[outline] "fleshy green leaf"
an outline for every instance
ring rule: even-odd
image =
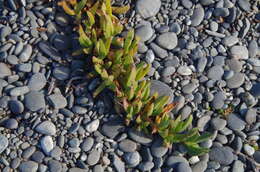
[[[75,7],[75,13],[78,14],[79,14],[84,7],[85,7],[87,0],[82,0],[76,4]]]
[[[130,6],[131,5],[125,5],[127,6],[113,7],[112,6],[112,10],[113,14],[123,14],[127,12],[128,10],[129,12]]]
[[[209,149],[201,147],[197,144],[196,143],[194,144],[185,144],[186,147],[188,151],[188,154],[192,156],[198,156],[206,153],[210,150]]]

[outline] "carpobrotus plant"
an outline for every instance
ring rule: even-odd
[[[93,93],[94,98],[106,88],[108,88],[114,92],[117,104],[125,111],[126,124],[134,123],[138,130],[141,130],[147,133],[158,134],[164,139],[165,145],[169,146],[173,143],[183,143],[186,147],[190,155],[199,155],[207,152],[208,150],[199,146],[199,143],[208,139],[211,135],[207,133],[200,135],[197,128],[186,131],[192,122],[192,115],[187,119],[182,121],[180,116],[174,120],[169,116],[169,112],[175,107],[175,103],[169,103],[169,97],[163,96],[159,96],[157,92],[150,96],[150,82],[144,78],[150,69],[150,65],[143,62],[136,64],[134,58],[137,51],[139,38],[134,35],[134,30],[130,30],[125,37],[120,37],[123,27],[116,15],[117,14],[128,12],[129,6],[119,7],[111,7],[111,0],[65,0],[58,3],[63,8],[66,13],[74,17],[76,26],[79,36],[78,40],[82,48],[74,54],[85,54],[91,58],[95,71],[92,75],[101,76],[102,82]]]

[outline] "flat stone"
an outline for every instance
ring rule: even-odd
[[[137,146],[138,145],[134,142],[128,139],[126,139],[122,141],[119,143],[119,148],[124,152],[134,152],[136,150]]]
[[[233,46],[232,48],[231,46],[230,53],[231,57],[235,58],[236,59],[248,59],[249,55],[248,50],[245,46]]]
[[[58,66],[60,67],[56,67],[53,71],[53,74],[56,79],[61,80],[65,80],[69,78],[70,74],[70,72],[71,72],[69,68],[62,66]]]
[[[206,66],[207,62],[207,58],[203,57],[202,57],[198,59],[197,67],[197,71],[201,73],[202,72],[203,72]]]
[[[231,150],[232,150],[231,148],[227,147],[214,147],[210,150],[209,155],[210,160],[218,162],[222,165],[228,165],[232,163],[233,161],[233,154]]]
[[[138,168],[142,171],[149,171],[154,167],[154,163],[152,162],[148,162],[150,161],[146,162],[143,162],[139,164]]]
[[[222,43],[227,46],[230,47],[234,45],[239,42],[239,41],[238,37],[234,36],[228,36],[224,38],[223,37]]]
[[[141,144],[148,145],[150,145],[152,143],[152,139],[151,136],[149,136],[145,134],[142,132],[132,129],[131,128],[128,132],[129,137],[133,140]]]
[[[0,34],[0,40],[4,39],[4,38],[10,34],[11,34],[12,30],[11,27],[7,26],[3,26],[5,27],[1,27]]]
[[[19,60],[17,56],[13,55],[8,55],[7,60],[9,64],[13,65],[17,65],[19,62]]]
[[[190,83],[185,85],[182,87],[182,92],[186,94],[189,94],[193,92],[197,87],[198,86],[194,83]]]
[[[212,104],[212,106],[216,109],[221,109],[224,105],[224,101],[226,97],[225,96],[224,92],[220,91],[218,92],[214,95],[214,98],[211,104]]]
[[[4,151],[8,146],[9,142],[7,138],[3,135],[0,135],[0,155],[3,151],[4,153]]]
[[[116,136],[121,132],[124,130],[123,120],[118,118],[114,118],[116,119],[109,120],[109,121],[104,123],[101,129],[101,132],[106,136],[112,139]]]
[[[243,73],[238,72],[234,74],[232,78],[231,76],[231,78],[227,80],[227,86],[232,89],[234,88],[238,88],[244,83],[245,79],[245,77]]]
[[[100,152],[97,150],[93,150],[88,156],[87,160],[87,164],[91,166],[92,166],[98,163],[98,162],[100,158]]]
[[[181,66],[177,69],[177,73],[181,74],[179,75],[187,76],[192,74],[192,70],[187,66]]]
[[[25,95],[24,104],[25,102],[25,107],[34,112],[39,110],[45,108],[45,102],[44,95],[41,93],[36,91],[33,91],[29,92],[29,93]]]
[[[87,124],[85,128],[87,131],[88,132],[92,133],[93,132],[97,130],[99,126],[99,122],[100,123],[99,119],[94,119],[96,120],[92,121],[88,124]]]
[[[166,58],[168,55],[168,54],[167,50],[166,50],[162,48],[156,44],[155,43],[151,43],[150,46],[153,51],[155,54],[157,56],[162,59]]]
[[[131,167],[135,167],[136,166],[140,163],[141,159],[141,157],[139,153],[137,152],[126,152],[128,153],[124,153],[124,159],[126,163],[127,164]]]
[[[19,167],[19,171],[22,172],[37,172],[38,168],[38,164],[36,162],[32,161],[25,161],[21,163]]]
[[[226,62],[227,66],[228,64],[229,69],[235,72],[240,72],[242,70],[243,66],[241,62],[239,60],[235,59],[230,59],[226,60]]]
[[[209,76],[207,77],[213,80],[221,80],[222,77],[224,73],[224,68],[223,70],[222,66],[218,65],[216,66],[214,66],[209,69],[208,74],[207,76]]]
[[[239,161],[241,160],[236,160],[233,164],[232,168],[232,172],[244,172],[244,166],[243,162]]]
[[[235,130],[241,131],[242,130],[245,128],[245,122],[243,120],[239,118],[237,114],[231,113],[233,114],[230,114],[228,115],[227,124],[230,129]]]
[[[50,172],[62,172],[62,165],[59,161],[53,160],[49,160],[48,163],[48,165]]]
[[[60,61],[61,60],[61,56],[59,52],[53,47],[48,43],[46,42],[40,42],[38,45],[39,49],[46,55],[50,57],[52,59],[56,61]]]
[[[66,107],[67,105],[67,99],[61,94],[56,93],[51,95],[48,97],[48,99],[50,104],[56,109],[61,109]]]
[[[199,5],[194,9],[193,14],[191,17],[191,24],[192,26],[196,26],[201,25],[199,24],[203,21],[205,13],[204,10],[205,9],[201,6]]]
[[[247,110],[245,117],[245,121],[249,124],[251,125],[252,124],[256,122],[257,113],[257,109],[253,108],[251,108]]]
[[[56,49],[61,50],[61,51],[64,50],[68,49],[69,47],[70,40],[69,39],[66,35],[64,35],[58,34],[60,35],[56,35],[53,41],[53,43]]]
[[[176,166],[175,170],[176,168],[176,172],[192,172],[192,171],[189,165],[186,163],[180,162],[182,163],[177,164],[177,168]]]
[[[220,130],[224,129],[227,124],[227,121],[223,119],[219,118],[214,118],[210,121],[212,127],[214,127],[212,128],[216,130]]]
[[[159,138],[157,138],[153,143],[151,148],[151,152],[154,157],[158,157],[159,158],[163,156],[167,153],[168,149],[168,148],[163,145],[163,140]]]
[[[154,1],[146,0],[138,0],[136,3],[136,9],[137,13],[139,13],[142,17],[146,19],[147,18],[154,16],[159,12],[161,5],[161,1],[159,0],[152,0]]]
[[[44,121],[42,122],[38,125],[36,126],[35,130],[40,133],[46,135],[55,135],[56,133],[56,126],[50,121]]]
[[[260,151],[258,150],[259,151],[255,151],[254,156],[253,154],[254,160],[258,163],[260,163]]]
[[[156,43],[161,47],[165,49],[171,50],[175,48],[176,47],[178,43],[178,39],[176,34],[173,32],[168,32],[164,33],[158,36],[156,40]]]
[[[86,137],[80,146],[83,151],[88,152],[90,149],[91,151],[91,149],[94,144],[94,139],[91,137],[87,137],[87,139]]]
[[[145,42],[149,40],[152,36],[154,32],[151,26],[151,24],[146,24],[144,25],[143,25],[137,28],[135,32],[136,35],[140,37],[142,42]]]
[[[10,95],[13,96],[20,96],[25,94],[29,92],[30,91],[28,86],[23,86],[21,87],[16,87],[11,90],[10,91]]]
[[[125,172],[125,163],[122,161],[121,160],[117,155],[113,154],[113,164],[116,170],[116,171],[121,172]]]
[[[5,78],[3,77],[10,76],[12,74],[10,68],[4,63],[0,63],[0,78]]]
[[[37,74],[32,75],[30,79],[29,78],[28,86],[30,89],[31,90],[38,91],[44,88],[47,82],[46,77],[45,78],[44,74],[40,73],[35,73]]]
[[[238,4],[241,9],[248,12],[251,10],[251,6],[248,0],[238,0]]]
[[[54,144],[51,136],[45,136],[41,138],[40,142],[41,148],[46,155],[49,155],[51,151],[54,147]]]
[[[20,114],[24,111],[24,107],[23,103],[17,100],[11,100],[8,102],[9,108],[10,109],[12,113],[16,114]]]
[[[150,95],[152,95],[156,92],[158,92],[159,96],[169,96],[169,103],[173,101],[173,91],[169,86],[162,82],[157,80],[151,80]]]
[[[9,119],[4,120],[2,125],[6,128],[10,129],[14,129],[18,128],[18,123],[16,119],[12,118],[7,118]]]
[[[55,17],[55,22],[59,25],[63,27],[68,25],[69,24],[69,20],[68,16],[63,13],[57,13]]]
[[[244,150],[247,155],[251,156],[255,153],[255,149],[251,146],[249,144],[245,144],[243,147]]]
[[[32,46],[30,44],[26,44],[23,48],[22,52],[20,53],[19,58],[21,62],[27,62],[30,58],[32,54]]]

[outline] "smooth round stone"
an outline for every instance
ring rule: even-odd
[[[169,103],[173,101],[173,91],[169,86],[162,82],[157,80],[151,80],[150,83],[151,83],[150,90],[150,95],[152,95],[156,92],[158,92],[159,96],[169,96]]]
[[[7,58],[8,63],[12,65],[17,65],[19,62],[19,58],[18,60],[17,56],[13,55],[9,55]]]
[[[187,76],[192,74],[192,70],[187,66],[180,66],[177,70],[177,71],[180,75]]]
[[[154,167],[154,163],[152,162],[148,162],[150,161],[146,162],[142,162],[141,164],[139,164],[138,168],[142,171],[149,171]]]
[[[207,76],[209,76],[207,77],[213,80],[221,80],[222,77],[224,73],[224,68],[223,70],[222,66],[218,65],[216,66],[214,66],[209,69],[208,74]]]
[[[98,162],[100,158],[100,152],[97,150],[92,150],[94,151],[90,152],[89,156],[88,154],[87,163],[88,165],[92,166],[98,163]]]
[[[145,60],[145,61],[150,64],[154,61],[155,57],[155,56],[152,50],[149,49],[146,53]]]
[[[61,109],[66,107],[67,105],[67,100],[63,95],[56,93],[51,95],[48,97],[48,99],[50,104],[56,109]]]
[[[229,15],[229,11],[228,8],[215,8],[213,12],[213,14],[217,17],[227,17]]]
[[[235,72],[240,72],[242,70],[243,66],[241,62],[239,60],[235,59],[229,59],[231,60],[226,60],[226,63],[230,69],[231,70]]]
[[[93,172],[104,172],[104,167],[103,169],[102,165],[95,165],[93,169]]]
[[[235,58],[236,59],[248,59],[249,55],[248,50],[245,46],[234,46],[230,49],[230,53],[231,57]]]
[[[132,167],[137,166],[140,162],[141,158],[139,153],[137,152],[128,152],[124,154],[124,159],[127,164]]]
[[[175,167],[176,172],[192,172],[192,171],[190,167],[187,163],[182,163],[182,162],[178,164],[177,163],[176,169]]]
[[[167,153],[168,149],[168,148],[163,145],[163,140],[161,139],[156,139],[153,143],[151,148],[151,152],[154,157],[158,157],[159,158],[163,156]]]
[[[136,9],[137,13],[139,13],[142,17],[146,19],[147,18],[154,16],[159,12],[161,5],[161,0],[152,0],[154,1],[146,0],[138,0],[136,3]]]
[[[57,13],[55,17],[55,22],[61,26],[63,27],[68,25],[69,23],[69,18],[67,17],[68,16],[62,13]]]
[[[255,40],[251,40],[251,42],[250,42],[248,47],[249,53],[249,57],[251,58],[255,58],[258,53],[258,45],[256,41]]]
[[[53,70],[53,74],[56,79],[61,80],[65,80],[69,78],[70,75],[70,71],[71,72],[69,68],[62,66],[58,67],[57,67]]]
[[[233,154],[231,150],[232,150],[231,148],[227,147],[214,147],[210,150],[209,155],[210,160],[218,162],[222,165],[228,165],[232,163],[233,161]]]
[[[183,157],[177,156],[169,156],[166,161],[166,164],[167,166],[175,169],[179,163],[186,163],[188,165],[189,164],[187,160]]]
[[[238,4],[241,9],[248,12],[251,10],[251,3],[250,5],[249,0],[238,0]]]
[[[56,133],[56,126],[50,121],[44,121],[42,122],[38,125],[36,126],[35,130],[40,133],[46,135],[55,135]]]
[[[150,24],[145,24],[147,25],[143,25],[137,28],[135,32],[136,35],[140,37],[142,42],[145,42],[149,40],[152,36],[154,32]]]
[[[50,155],[49,154],[54,147],[54,144],[51,136],[45,136],[41,138],[40,143],[41,148],[46,155]]]
[[[170,76],[175,73],[176,69],[174,67],[170,66],[168,67],[166,67],[162,72],[162,76],[165,77]]]
[[[191,26],[196,26],[200,25],[200,24],[203,20],[205,14],[204,9],[202,6],[199,5],[194,9],[193,14],[191,17]]]
[[[249,62],[251,65],[259,67],[260,65],[260,60],[256,58],[250,58],[246,61]]]
[[[60,162],[55,160],[49,160],[48,163],[48,167],[50,171],[51,172],[62,172],[62,166]]]
[[[252,124],[256,122],[257,113],[257,109],[253,108],[249,108],[251,109],[248,109],[245,116],[245,120],[248,124]]]
[[[35,151],[36,151],[36,147],[35,146],[31,146],[27,148],[23,151],[22,156],[25,160],[26,159],[30,158]]]
[[[181,0],[181,2],[182,6],[183,6],[188,9],[190,9],[192,7],[193,3],[189,0]]]
[[[245,79],[245,77],[243,73],[236,72],[238,73],[235,73],[233,77],[227,80],[227,86],[232,89],[234,88],[238,88],[244,83]]]
[[[69,39],[67,36],[59,34],[60,35],[57,35],[54,39],[53,43],[56,49],[60,50],[64,50],[68,49],[70,40]]]
[[[240,160],[236,160],[233,164],[232,168],[232,172],[244,172],[244,165]]]
[[[142,132],[132,129],[131,128],[128,132],[129,137],[133,140],[141,144],[148,145],[150,145],[152,143],[152,139],[151,137],[147,135]]]
[[[207,62],[207,58],[203,57],[202,57],[198,59],[197,67],[197,71],[201,73],[202,72],[203,72],[206,66]]]
[[[32,91],[27,94],[26,94],[24,99],[25,107],[34,112],[39,110],[45,108],[45,102],[44,95],[41,93],[36,91]]]
[[[94,144],[94,139],[92,137],[88,137],[85,139],[84,140],[80,146],[83,151],[88,152],[90,149],[91,151],[91,149]]]
[[[8,146],[9,142],[7,138],[3,135],[0,135],[0,155],[3,151],[4,153],[4,151]]]
[[[212,127],[214,127],[212,128],[216,130],[220,130],[224,129],[227,124],[227,121],[223,119],[219,118],[214,118],[210,121]]]
[[[249,144],[245,144],[243,147],[244,150],[247,155],[251,156],[255,153],[255,149],[251,146]]]
[[[23,86],[21,87],[16,87],[11,90],[10,93],[11,96],[20,96],[25,94],[29,92],[30,91],[28,87],[29,86]]]
[[[117,172],[118,171],[125,171],[125,165],[123,161],[121,161],[121,160],[118,156],[114,154],[113,157],[113,164]]]
[[[173,32],[168,32],[164,33],[158,36],[156,40],[156,43],[160,46],[165,49],[171,50],[175,48],[176,47],[178,43],[178,39],[176,34]]]
[[[122,132],[124,128],[123,121],[123,120],[119,118],[115,118],[111,120],[108,120],[110,121],[104,123],[101,129],[101,132],[106,136],[112,139],[116,137],[118,134]]]
[[[13,118],[11,118],[4,120],[4,121],[2,125],[6,128],[10,129],[14,129],[18,128],[18,124],[17,120]]]
[[[239,118],[237,114],[231,113],[233,114],[229,114],[227,120],[227,124],[230,129],[235,130],[241,131],[242,130],[245,128],[245,124],[246,124],[243,120]]]
[[[162,48],[156,44],[155,43],[151,43],[150,46],[151,50],[152,49],[156,56],[157,56],[162,59],[166,58],[168,55],[168,54],[167,50],[166,50]]]
[[[221,92],[217,92],[214,96],[214,98],[212,102],[212,106],[216,109],[220,109],[224,106],[225,94],[224,93],[220,91]]]
[[[38,168],[38,164],[36,162],[32,161],[25,161],[21,163],[19,167],[19,171],[22,172],[37,172]]]
[[[37,151],[33,153],[31,157],[31,161],[32,160],[38,163],[41,163],[45,157],[45,156],[41,151]]]
[[[86,128],[87,132],[91,133],[97,130],[99,126],[100,121],[98,120],[100,119],[95,119],[95,120],[90,122],[90,123],[86,125],[85,130]]]
[[[7,76],[10,76],[12,73],[9,67],[4,63],[0,63],[0,78],[3,78]]]
[[[35,73],[37,74],[32,75],[30,79],[29,78],[28,86],[30,89],[31,90],[38,91],[45,87],[45,86],[47,82],[46,77],[45,78],[44,74],[40,73]]]
[[[190,84],[185,84],[187,85],[183,86],[182,91],[183,93],[188,94],[192,93],[197,87],[198,86],[194,83],[188,83]]]
[[[10,99],[10,97],[8,96],[2,96],[0,99],[0,107],[2,108],[6,108],[8,106],[8,102]]]
[[[20,158],[16,158],[12,160],[10,164],[10,167],[13,169],[15,169],[19,167],[21,161]]]
[[[134,152],[135,151],[137,147],[136,143],[128,139],[126,139],[122,141],[119,143],[119,148],[124,152]]]
[[[10,109],[12,113],[17,114],[19,114],[23,112],[24,111],[24,107],[23,103],[17,100],[11,100],[8,102],[9,108]]]
[[[0,34],[0,38],[1,40],[5,38],[6,36],[10,35],[12,31],[11,27],[7,26],[3,26],[2,28],[1,26]]]
[[[239,39],[235,36],[228,36],[224,38],[223,37],[222,43],[227,46],[229,46],[229,47],[234,45],[239,42]]]
[[[250,91],[253,96],[257,98],[259,98],[260,96],[260,82],[259,82],[255,84],[254,84],[251,89]]]
[[[68,172],[86,172],[86,170],[79,168],[70,168]]]
[[[21,61],[22,62],[26,62],[30,59],[32,52],[32,46],[28,44],[26,44],[23,48],[22,52],[20,53],[19,58]]]

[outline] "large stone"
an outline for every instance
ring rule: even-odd
[[[30,89],[31,90],[38,91],[45,87],[47,81],[46,80],[46,76],[45,78],[44,74],[40,73],[35,73],[37,74],[32,75],[30,79],[29,78],[28,86]]]
[[[41,93],[36,91],[33,91],[29,92],[29,93],[25,95],[25,100],[24,98],[26,108],[27,108],[32,111],[34,112],[39,110],[43,108],[45,108],[45,102],[44,95]]]
[[[38,125],[36,126],[35,130],[40,133],[42,134],[49,135],[55,135],[56,133],[56,126],[50,121],[46,121],[42,122]]]
[[[37,172],[38,166],[38,164],[36,162],[32,161],[25,161],[21,163],[19,167],[19,172]]]
[[[232,163],[233,161],[233,154],[231,150],[232,150],[231,148],[227,147],[214,147],[214,149],[213,147],[209,153],[209,156],[210,160],[218,162],[223,165],[228,165]]]
[[[0,78],[5,78],[3,77],[10,76],[11,75],[11,71],[9,67],[4,63],[0,63]]]
[[[161,0],[138,0],[136,3],[136,9],[137,13],[139,13],[142,17],[146,19],[147,18],[154,16],[159,12],[161,5]]]
[[[245,128],[245,124],[246,124],[240,117],[239,118],[237,114],[232,114],[234,113],[228,115],[227,124],[230,129],[235,130],[241,131],[242,130]]]
[[[248,59],[249,55],[248,50],[245,46],[233,46],[230,50],[230,54],[233,58],[238,59]]]
[[[175,48],[176,47],[178,43],[178,39],[176,34],[173,32],[166,32],[168,33],[164,33],[158,36],[156,40],[156,43],[163,48],[170,50]]]
[[[146,24],[141,26],[137,28],[135,34],[140,37],[142,42],[148,41],[152,36],[154,31],[153,30],[150,23],[148,24]]]

